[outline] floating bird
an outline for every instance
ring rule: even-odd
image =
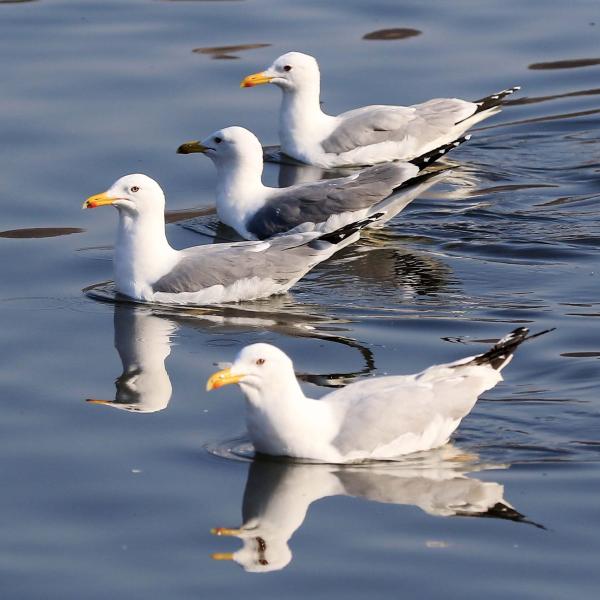
[[[415,452],[428,450],[445,444],[462,419],[471,411],[479,395],[495,386],[502,378],[500,372],[510,361],[515,350],[523,341],[542,335],[545,331],[529,336],[527,328],[518,328],[503,338],[486,353],[446,364],[436,365],[414,375],[377,377],[356,382],[316,400],[305,397],[295,376],[292,362],[286,354],[274,346],[262,343],[250,345],[241,350],[231,367],[212,374],[207,383],[207,391],[238,382],[246,398],[246,417],[248,432],[256,451],[260,453],[336,463],[389,459]]]
[[[318,63],[312,56],[296,52],[290,52],[279,57],[266,71],[247,76],[241,83],[241,88],[271,83],[281,88],[283,96],[279,120],[281,151],[297,160],[326,168],[353,165],[367,165],[394,160],[410,160],[456,139],[478,122],[498,112],[505,97],[521,88],[515,86],[473,102],[456,99],[433,99],[423,103],[405,107],[401,106],[371,105],[333,116],[325,114],[320,107],[320,75]]]
[[[239,127],[228,127],[216,132],[201,142],[195,141],[182,144],[177,153],[203,153],[215,163],[218,175],[216,205],[218,218],[245,239],[263,239],[291,231],[314,231],[329,232],[378,213],[376,224],[380,225],[397,214],[420,193],[435,183],[437,173],[420,174],[422,170],[469,137],[464,137],[438,148],[410,162],[389,163],[368,168],[349,176],[296,185],[286,188],[273,188],[263,185],[261,178],[263,170],[263,152],[259,141],[249,130]]]
[[[503,519],[529,524],[539,528],[544,527],[528,520],[504,499],[504,486],[494,481],[482,481],[469,475],[476,471],[506,468],[506,465],[476,463],[478,456],[463,454],[459,449],[450,444],[440,449],[394,463],[382,463],[366,468],[362,466],[307,464],[286,461],[254,460],[250,466],[242,506],[243,525],[237,528],[219,527],[212,529],[213,535],[238,537],[244,545],[235,552],[219,552],[212,555],[215,560],[233,560],[248,572],[261,573],[279,570],[287,566],[293,558],[289,541],[305,520],[311,505],[321,499],[336,496],[349,496],[387,504],[416,506],[429,515],[439,517],[477,517]],[[342,538],[349,532],[337,531]]]
[[[360,229],[371,223],[368,219],[328,234],[310,232],[278,237],[268,242],[240,242],[198,246],[175,251],[169,244],[165,232],[165,197],[158,183],[145,175],[135,174],[120,178],[106,192],[87,198],[82,208],[94,208],[107,205],[117,207],[119,220],[114,260],[116,290],[120,293],[138,301],[185,304],[216,304],[261,298],[285,292],[313,267],[358,238]]]

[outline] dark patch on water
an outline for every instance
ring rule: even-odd
[[[260,43],[256,43],[252,44],[247,44],[223,46],[199,48],[195,48],[192,52],[211,56],[212,59],[238,59],[237,53],[244,51],[268,47],[272,44]]]
[[[52,227],[48,228],[28,228],[9,230],[0,232],[0,237],[7,238],[29,239],[38,238],[56,237],[85,232],[85,229],[72,227],[59,228],[57,227]]]
[[[535,70],[544,70],[567,69],[586,67],[600,65],[600,58],[585,58],[581,59],[573,59],[548,62],[533,63],[528,66],[528,69]]]
[[[394,40],[400,40],[418,36],[422,34],[422,31],[410,28],[389,28],[371,32],[364,35],[362,39],[369,40],[379,40],[383,41]]]

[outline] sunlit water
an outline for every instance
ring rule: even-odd
[[[597,596],[600,515],[599,285],[600,111],[600,17],[597,2],[369,2],[41,0],[33,2],[0,2],[1,306],[2,355],[0,381],[2,393],[0,587],[2,598],[391,598],[590,598]],[[212,241],[214,169],[203,157],[175,155],[178,144],[234,123],[252,128],[266,144],[276,144],[277,89],[239,90],[238,81],[292,48],[318,56],[324,76],[322,99],[332,113],[368,103],[410,103],[441,95],[475,98],[517,83],[524,90],[451,157],[453,174],[411,205],[385,229],[368,232],[362,241],[315,269],[286,296],[231,307],[187,310],[114,304],[110,280],[115,217],[110,210],[81,213],[81,202],[128,172],[144,172],[159,180],[168,194],[170,240],[178,247]],[[315,396],[360,376],[407,372],[481,351],[502,334],[522,323],[534,330],[556,326],[558,330],[521,348],[497,387],[486,393],[446,448],[391,464],[347,468],[256,460],[244,435],[242,398],[235,388],[204,394],[206,377],[244,345],[261,340],[279,345],[293,357],[307,393]],[[265,181],[284,185],[322,175],[316,170],[269,164]]]

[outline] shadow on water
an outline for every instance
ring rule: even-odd
[[[542,530],[544,526],[529,520],[504,499],[504,486],[496,482],[480,480],[471,476],[474,472],[507,468],[508,465],[482,464],[477,455],[465,453],[452,444],[440,449],[413,456],[395,463],[373,463],[361,466],[347,466],[303,463],[273,460],[262,457],[250,463],[242,504],[242,525],[236,528],[218,527],[211,530],[214,535],[236,537],[242,541],[242,548],[233,552],[219,552],[211,555],[214,560],[232,560],[248,572],[263,573],[284,569],[292,560],[293,554],[288,542],[304,522],[311,504],[323,498],[335,496],[348,496],[379,503],[416,506],[429,515],[440,517],[474,517],[500,519],[532,525]],[[344,536],[344,530],[337,535]]]

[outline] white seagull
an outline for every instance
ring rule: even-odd
[[[516,86],[472,102],[453,98],[433,99],[423,103],[410,106],[371,105],[345,112],[337,116],[326,115],[320,108],[320,75],[318,63],[312,56],[297,52],[290,52],[281,56],[265,71],[247,76],[241,83],[241,88],[270,83],[277,85],[283,93],[279,119],[279,136],[282,151],[296,160],[325,168],[354,165],[367,165],[396,160],[410,160],[456,139],[478,122],[498,112],[505,97],[521,88]]]
[[[461,138],[408,162],[398,162],[370,167],[346,177],[304,183],[285,188],[271,188],[262,184],[263,160],[262,146],[254,134],[242,127],[229,127],[217,131],[201,142],[195,141],[182,144],[176,152],[184,154],[203,153],[214,162],[218,174],[216,200],[217,213],[220,220],[246,239],[265,239],[281,233],[307,231],[330,232],[376,214],[378,226],[395,216],[416,197],[435,182],[437,173],[420,174],[422,170],[469,137]]]
[[[231,367],[215,373],[207,380],[208,391],[237,382],[246,397],[246,419],[249,436],[257,452],[272,455],[308,459],[331,463],[344,463],[368,460],[385,460],[415,452],[433,449],[446,443],[463,418],[472,410],[480,394],[494,387],[502,378],[500,372],[510,361],[517,345],[546,331],[527,337],[528,329],[518,328],[503,338],[486,353],[445,364],[433,366],[419,373],[411,375],[370,378],[349,385],[315,400],[305,397],[295,376],[292,362],[286,354],[274,346],[262,343],[250,345],[241,350]]]
[[[170,246],[165,233],[165,197],[158,183],[145,175],[134,174],[120,178],[106,192],[92,196],[84,202],[83,207],[89,209],[107,205],[114,206],[118,211],[119,220],[114,258],[115,284],[118,292],[138,301],[185,304],[216,304],[261,298],[285,292],[313,267],[358,238],[360,229],[371,221],[357,223],[328,234],[313,232],[282,236],[267,242],[242,242],[205,245],[176,250]]]

